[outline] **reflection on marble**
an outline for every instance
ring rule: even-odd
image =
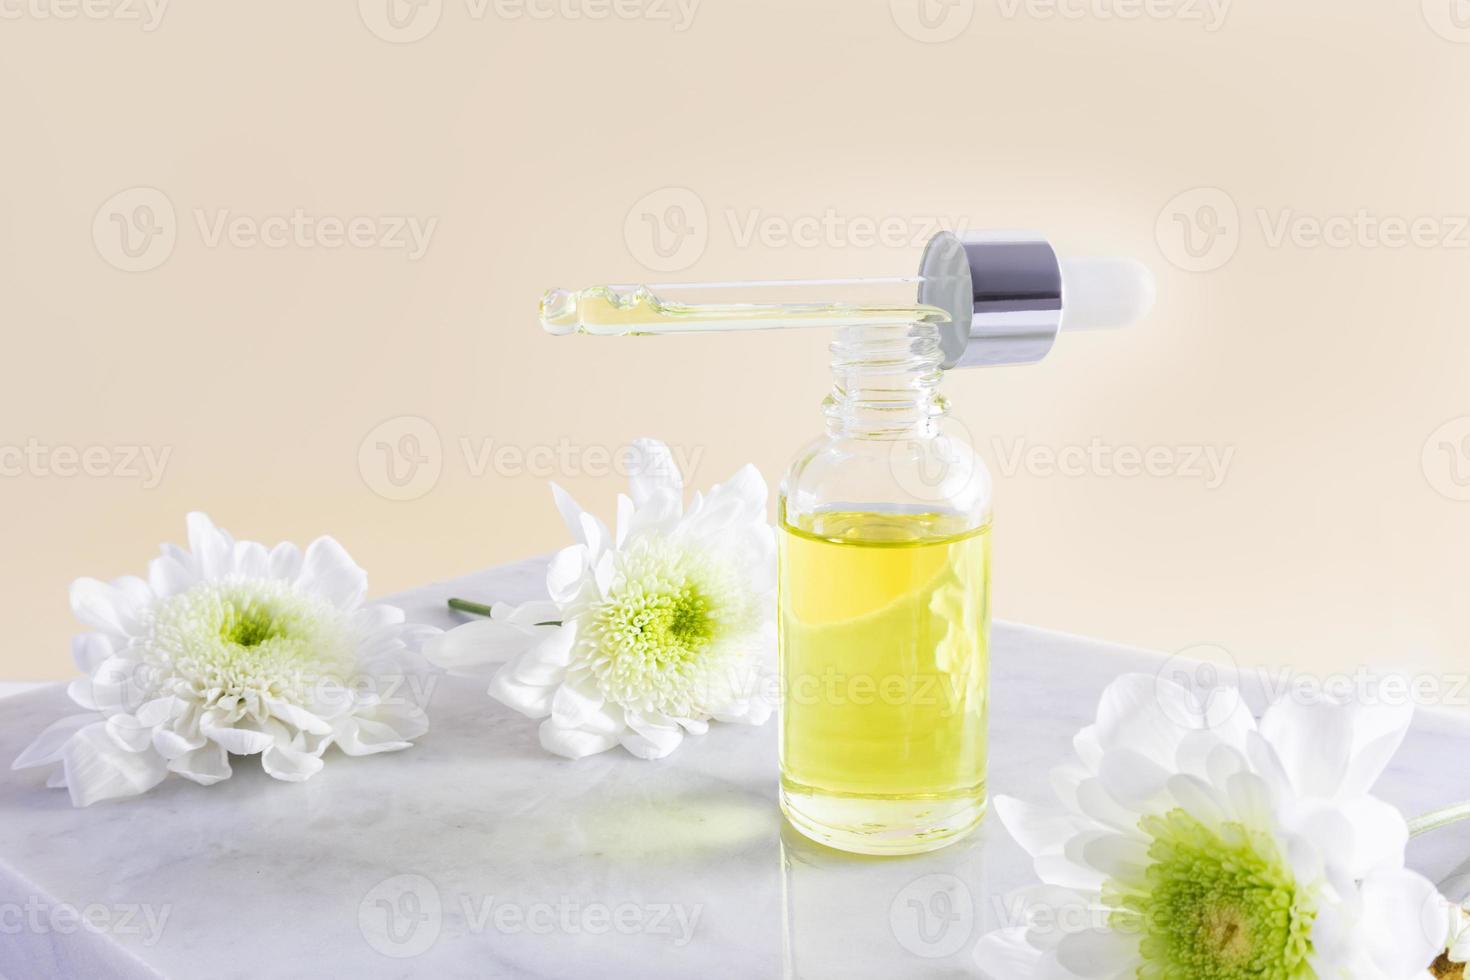
[[[427,693],[433,728],[413,750],[374,758],[337,758],[318,776],[302,785],[270,781],[251,760],[238,761],[235,778],[208,789],[175,780],[138,799],[73,811],[64,792],[46,790],[37,771],[0,773],[0,977],[38,977],[768,977],[834,978],[975,976],[970,950],[981,931],[1007,920],[1007,895],[1031,879],[1026,857],[992,819],[972,838],[939,852],[907,858],[865,858],[826,850],[783,827],[776,806],[776,728],[715,727],[660,763],[642,762],[619,752],[574,762],[548,756],[536,744],[536,724],[492,702],[472,683],[438,677]],[[1041,800],[1049,767],[1062,760],[1108,679],[1124,669],[1158,670],[1162,662],[1148,654],[1025,627],[998,625],[994,642],[992,788]],[[1412,814],[1470,795],[1470,782],[1450,763],[1470,756],[1470,719],[1424,713],[1380,789]],[[525,562],[395,597],[416,619],[448,625],[455,621],[442,605],[450,594],[521,601],[539,593],[542,563]],[[40,727],[69,710],[59,685],[0,701],[0,758],[11,759]],[[1469,827],[1451,829],[1411,845],[1411,864],[1437,880],[1470,870]],[[91,925],[78,925],[69,908],[88,914]]]

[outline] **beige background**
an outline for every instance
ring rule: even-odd
[[[150,8],[136,0],[6,0],[0,7],[3,306],[8,370],[0,393],[5,619],[0,678],[65,677],[70,579],[140,572],[160,541],[181,539],[185,511],[202,508],[239,535],[272,541],[338,535],[383,593],[559,547],[564,538],[544,484],[550,474],[606,513],[620,484],[605,455],[643,433],[661,436],[697,462],[691,478],[705,485],[754,460],[774,485],[797,447],[820,428],[827,337],[803,334],[608,341],[543,337],[534,310],[543,288],[592,282],[908,272],[933,224],[1044,229],[1067,251],[1136,254],[1157,269],[1160,301],[1150,320],[1126,333],[1066,337],[1042,367],[952,375],[945,389],[997,472],[996,609],[1002,617],[1168,650],[1218,643],[1238,661],[1347,671],[1377,661],[1449,673],[1466,663],[1470,484],[1469,183],[1470,12],[1444,0],[1369,3],[1172,0],[923,0],[702,0],[594,0],[187,3]],[[1158,446],[1156,475],[1056,474],[1034,452]],[[1218,487],[1186,463],[1204,447],[1233,454]],[[141,448],[170,455],[157,482],[127,460]],[[390,247],[406,218],[428,236],[426,249]],[[296,213],[305,229],[261,243]],[[67,456],[97,445],[87,475]]]

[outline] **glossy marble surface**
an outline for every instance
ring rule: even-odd
[[[979,933],[1008,918],[1007,893],[1032,880],[1025,856],[993,819],[968,841],[914,858],[859,858],[823,849],[784,829],[776,807],[776,728],[715,727],[660,763],[641,762],[619,751],[575,762],[547,757],[536,744],[535,723],[491,702],[473,682],[438,678],[428,697],[433,730],[406,753],[357,759],[334,755],[323,772],[303,785],[274,782],[244,759],[231,780],[208,789],[172,780],[143,798],[77,811],[35,771],[0,773],[0,974],[14,980],[47,977],[769,977],[839,978],[977,976],[970,952]],[[1165,661],[1150,654],[1027,627],[999,624],[995,631],[991,771],[995,792],[1045,799],[1047,769],[1067,756],[1071,735],[1091,718],[1101,687],[1120,670],[1158,671]],[[1470,795],[1463,759],[1470,758],[1470,719],[1424,712],[1379,791],[1411,815]],[[451,594],[519,601],[539,594],[542,564],[532,560],[396,597],[419,620],[451,625],[442,601]],[[40,727],[70,710],[60,685],[0,701],[0,758],[12,759]],[[1411,864],[1437,881],[1470,871],[1470,826],[1446,830],[1411,845]]]

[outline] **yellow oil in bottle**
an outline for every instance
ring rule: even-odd
[[[965,528],[954,515],[839,511],[814,514],[793,527],[782,514],[780,542],[780,652],[784,688],[780,735],[783,809],[794,826],[809,837],[841,849],[876,854],[912,853],[940,847],[971,829],[984,814],[986,793],[989,585],[989,527]]]

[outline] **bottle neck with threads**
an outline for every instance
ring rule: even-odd
[[[831,437],[858,439],[914,439],[934,436],[949,404],[937,390],[942,377],[942,357],[937,324],[914,321],[910,323],[854,325],[842,328],[830,347],[834,385],[823,404]]]

